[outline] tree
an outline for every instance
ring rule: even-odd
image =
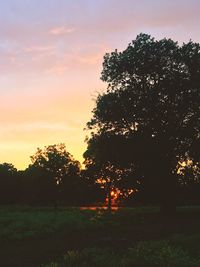
[[[58,200],[63,201],[72,201],[72,199],[76,198],[75,193],[75,189],[78,184],[77,184],[79,176],[80,169],[80,165],[78,161],[74,160],[71,154],[67,152],[64,144],[60,144],[56,145],[50,145],[46,147],[42,150],[43,149],[38,148],[36,153],[31,157],[32,164],[29,168],[31,168],[31,172],[36,174],[39,177],[44,176],[40,179],[40,183],[44,182],[44,188],[49,189],[45,192],[48,196],[50,192],[51,199],[53,197],[54,201],[58,202]]]
[[[178,168],[179,178],[179,185],[180,183],[179,190],[179,202],[185,204],[198,204],[199,206],[200,202],[199,192],[200,190],[200,166],[199,166],[190,160],[185,161],[179,162]]]
[[[88,123],[88,127],[91,131],[91,139],[99,139],[100,140],[106,136],[111,146],[106,148],[108,160],[117,166],[126,163],[128,167],[131,165],[137,173],[137,179],[142,182],[145,190],[150,191],[151,190],[161,204],[161,208],[165,214],[169,214],[175,211],[176,199],[176,191],[178,179],[177,174],[177,165],[179,161],[191,159],[194,163],[199,163],[200,137],[200,59],[200,44],[191,41],[181,46],[176,42],[170,39],[163,39],[158,41],[146,34],[140,34],[128,46],[125,50],[121,52],[115,51],[104,56],[103,68],[101,79],[109,84],[106,92],[98,95],[92,118]],[[119,139],[119,141],[116,146],[111,145]],[[118,155],[113,159],[112,154]]]
[[[15,203],[18,199],[18,193],[19,193],[18,189],[19,189],[18,185],[18,181],[17,170],[14,166],[13,164],[7,163],[3,163],[1,164],[0,165],[0,203],[3,204],[8,204]]]
[[[48,170],[43,167],[35,166],[33,165],[29,165],[29,167],[21,173],[21,177],[23,186],[22,198],[25,203],[32,205],[42,205],[57,204],[57,203],[59,199],[59,193],[58,187],[54,178],[52,174]]]
[[[85,161],[84,162],[86,169],[89,174],[90,180],[91,180],[105,190],[105,197],[107,200],[108,211],[111,211],[112,205],[112,193],[117,190],[120,190],[121,194],[125,195],[134,187],[135,189],[137,180],[135,179],[131,180],[127,178],[132,174],[132,166],[127,167],[122,161],[122,158],[119,163],[119,153],[115,153],[116,151],[116,145],[119,149],[120,142],[119,138],[114,138],[114,136],[111,138],[106,134],[97,135],[99,134],[93,134],[91,138],[87,140],[88,145],[86,150],[84,154]]]

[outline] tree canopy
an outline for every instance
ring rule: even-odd
[[[42,149],[38,148],[35,154],[31,156],[32,164],[29,168],[29,172],[31,172],[33,176],[40,177],[39,182],[40,188],[43,180],[44,184],[44,187],[48,187],[49,197],[56,201],[67,201],[72,203],[75,198],[74,197],[78,189],[78,185],[81,186],[81,183],[79,179],[80,169],[80,163],[74,159],[70,153],[66,150],[66,146],[63,144],[58,144],[54,145],[50,145]]]
[[[105,54],[101,79],[108,83],[107,91],[97,97],[96,103],[91,120],[88,123],[88,127],[91,131],[91,135],[88,141],[88,159],[94,160],[100,158],[117,166],[133,166],[138,179],[143,180],[152,192],[157,188],[156,193],[162,204],[166,206],[175,201],[174,197],[177,180],[177,170],[178,162],[190,159],[195,165],[199,167],[200,135],[200,44],[190,41],[181,45],[170,39],[157,40],[146,34],[140,34],[128,46],[123,52],[116,51]],[[170,191],[171,201],[168,197]]]
[[[78,161],[75,161],[70,153],[66,151],[66,148],[64,144],[59,144],[55,145],[50,145],[46,147],[42,150],[43,149],[38,148],[36,153],[32,156],[31,155],[32,165],[35,167],[39,167],[44,169],[51,173],[57,184],[59,184],[63,182],[63,178],[68,174],[70,174],[74,172],[78,172],[80,168],[80,165]]]

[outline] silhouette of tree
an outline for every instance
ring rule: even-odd
[[[29,165],[29,166],[26,170],[21,173],[21,176],[23,187],[22,197],[24,202],[31,205],[45,205],[54,204],[58,202],[59,198],[58,192],[58,188],[54,179],[52,175],[48,170],[43,167],[36,166],[32,165]]]
[[[107,198],[108,210],[111,211],[111,203],[112,197],[111,195],[112,191],[118,189],[126,194],[126,191],[137,187],[137,179],[129,179],[129,177],[133,175],[132,165],[127,166],[126,162],[123,161],[119,156],[120,147],[121,143],[119,142],[123,140],[121,140],[115,136],[111,136],[102,133],[101,135],[96,134],[92,134],[91,138],[87,140],[87,149],[83,155],[85,159],[84,163],[90,178],[94,183],[99,184],[100,187],[104,189],[105,193],[105,197]],[[118,149],[118,153],[116,153],[116,148]]]
[[[194,164],[194,162],[190,160],[186,160],[188,161],[183,161],[178,164],[179,181],[180,186],[179,191],[179,203],[184,204],[191,204],[193,205],[200,204],[199,194],[200,188],[200,167],[198,164]]]
[[[103,203],[105,200],[106,195],[105,194],[105,190],[101,187],[99,183],[96,183],[96,178],[97,180],[99,176],[97,175],[98,173],[95,165],[91,164],[87,165],[85,161],[85,170],[84,168],[81,172],[81,176],[83,180],[85,185],[84,190],[84,200],[82,203],[82,204],[99,206],[99,203]]]
[[[80,165],[78,161],[74,160],[71,154],[67,152],[64,144],[59,144],[57,145],[52,145],[48,146],[43,149],[38,148],[36,153],[32,157],[31,155],[32,164],[29,168],[29,173],[31,172],[34,176],[39,177],[43,176],[43,178],[38,180],[39,183],[41,183],[39,187],[41,188],[43,181],[44,183],[44,188],[47,187],[46,194],[50,194],[56,202],[61,201],[72,201],[72,199],[76,198],[75,190],[78,185],[80,169]]]
[[[18,193],[18,187],[17,170],[14,166],[13,164],[7,163],[2,163],[4,164],[0,164],[0,203],[5,204],[11,204],[16,202],[17,201]]]
[[[181,46],[176,42],[170,39],[163,39],[158,41],[146,34],[140,34],[128,46],[124,51],[120,52],[116,50],[110,54],[108,53],[104,56],[103,69],[101,79],[108,83],[107,91],[97,97],[96,103],[91,121],[87,124],[91,132],[91,139],[100,139],[105,136],[114,142],[116,145],[107,146],[106,150],[108,153],[107,157],[112,164],[120,165],[126,163],[128,167],[132,164],[137,173],[137,178],[143,185],[144,190],[151,192],[161,204],[161,210],[166,214],[170,214],[175,211],[176,199],[176,193],[178,178],[176,170],[178,162],[183,159],[186,160],[189,158],[195,163],[199,163],[200,111],[200,44],[191,41]],[[118,155],[114,158],[109,155],[112,147],[112,154]],[[120,140],[117,145],[115,142],[116,139]]]

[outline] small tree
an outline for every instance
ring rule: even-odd
[[[36,153],[31,157],[32,163],[31,168],[37,170],[41,170],[43,174],[49,182],[48,183],[52,189],[52,194],[54,194],[54,198],[56,201],[66,199],[70,202],[69,196],[65,196],[65,194],[70,194],[70,198],[75,198],[75,195],[72,196],[72,193],[74,193],[74,185],[78,186],[77,182],[78,180],[80,169],[80,165],[78,161],[74,160],[71,154],[67,152],[64,144],[60,144],[56,145],[52,145],[48,146],[43,149],[38,148]],[[72,189],[73,186],[73,191]]]

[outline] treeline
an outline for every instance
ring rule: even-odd
[[[89,205],[99,202],[103,202],[105,198],[105,193],[100,187],[86,177],[84,170],[81,170],[79,162],[73,159],[73,157],[67,152],[64,144],[60,144],[58,145],[51,145],[43,149],[38,149],[36,153],[31,158],[32,163],[25,171],[19,171],[11,164],[6,163],[0,164],[0,204],[17,204],[40,205],[68,205],[72,206]]]
[[[160,200],[158,194],[159,190],[151,180],[148,184],[146,182],[142,183],[134,184],[134,172],[129,170],[128,175],[125,171],[122,173],[124,180],[123,184],[120,179],[112,180],[113,174],[111,169],[100,173],[96,165],[92,164],[86,165],[86,169],[81,169],[80,163],[73,158],[69,152],[67,152],[64,144],[46,146],[43,150],[38,148],[36,153],[31,158],[32,163],[23,171],[18,171],[12,164],[6,163],[0,164],[0,204],[46,205],[50,205],[57,206],[61,205],[76,206],[101,205],[109,205],[108,198],[110,193],[111,200],[117,196],[117,204],[124,205],[138,205],[159,204]],[[200,180],[194,177],[194,171],[190,163],[185,166],[180,165],[179,172],[179,181],[176,189],[176,193],[179,205],[192,204],[200,204]],[[105,181],[106,175],[109,179]],[[120,171],[117,176],[120,178]],[[168,193],[170,199],[170,190]]]

